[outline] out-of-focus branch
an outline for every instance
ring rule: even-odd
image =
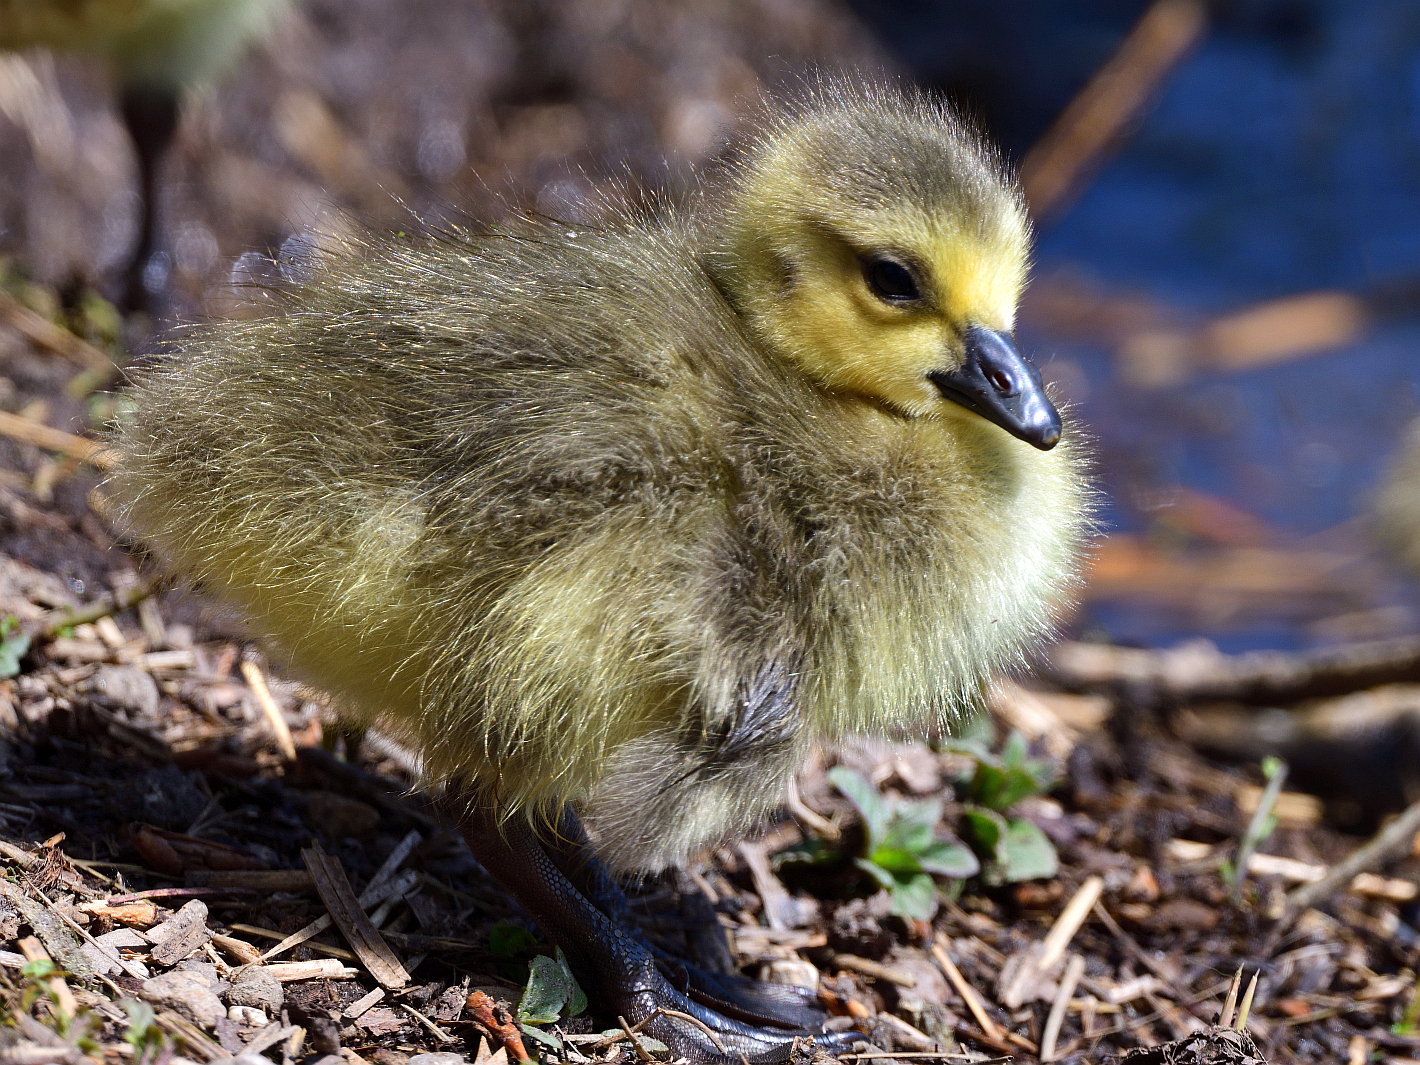
[[[1077,192],[1084,179],[1098,167],[1124,129],[1139,114],[1186,53],[1201,37],[1207,24],[1204,6],[1199,0],[1157,0],[1135,25],[1113,56],[1082,89],[1022,161],[1020,177],[1032,216],[1038,221],[1058,213]]]

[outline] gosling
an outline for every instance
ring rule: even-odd
[[[155,211],[160,163],[175,134],[181,99],[189,89],[220,77],[236,61],[249,41],[266,29],[285,0],[39,0],[0,0],[0,49],[17,50],[38,46],[94,55],[110,64],[118,82],[121,114],[134,145],[139,166],[141,211],[137,246],[124,276],[124,304],[131,310],[148,310],[152,303],[145,273],[157,248]]]
[[[973,703],[991,671],[1014,665],[1048,633],[1055,607],[1074,582],[1089,503],[1080,450],[1011,334],[1030,242],[1020,196],[989,152],[941,104],[907,89],[829,84],[767,111],[741,151],[684,204],[611,205],[597,226],[528,218],[479,232],[401,238],[325,262],[279,318],[207,326],[178,341],[179,357],[139,381],[117,443],[128,459],[112,484],[132,526],[178,566],[245,612],[305,678],[336,693],[356,717],[395,729],[421,750],[431,777],[443,782],[473,853],[563,950],[597,1006],[636,1024],[663,1007],[695,1016],[717,1036],[662,1013],[643,1029],[695,1062],[778,1062],[821,1018],[809,995],[675,966],[675,986],[627,922],[612,874],[660,869],[766,814],[814,744],[849,734],[946,726]]]

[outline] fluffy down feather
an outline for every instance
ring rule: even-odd
[[[577,802],[612,865],[656,869],[767,811],[813,743],[846,733],[944,726],[974,701],[989,671],[1014,666],[1049,630],[1052,606],[1070,589],[1089,507],[1077,443],[1042,454],[965,411],[918,418],[821,385],[731,301],[712,244],[745,171],[694,204],[641,213],[622,207],[596,228],[532,219],[495,230],[406,238],[329,259],[279,317],[201,327],[179,341],[179,356],[139,381],[117,444],[129,458],[112,483],[132,525],[173,564],[236,604],[307,679],[336,693],[353,715],[394,728],[422,751],[432,776],[474,780],[512,810]]]

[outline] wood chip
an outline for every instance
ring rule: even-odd
[[[199,900],[193,899],[184,905],[172,918],[148,930],[146,934],[149,941],[155,944],[151,952],[152,960],[160,966],[171,967],[195,952],[212,939],[214,933],[207,927],[208,908]]]
[[[317,890],[332,920],[371,975],[387,990],[398,990],[406,985],[410,978],[399,960],[367,916],[354,892],[338,859],[327,854],[316,845],[302,850],[302,856],[316,883]]]
[[[234,959],[240,964],[245,965],[258,964],[261,960],[261,952],[253,945],[236,938],[215,933],[212,939],[212,944]]]
[[[377,987],[344,1009],[342,1015],[346,1020],[353,1021],[357,1019],[383,999],[386,993],[384,989]]]
[[[304,943],[311,950],[339,959],[352,962],[359,960],[353,953],[345,948],[312,940],[310,937],[332,927],[327,915],[323,915],[321,919],[324,923],[308,936],[302,935],[312,928],[310,924],[293,936],[285,936],[278,931],[243,923],[235,923],[231,925],[233,931],[279,941],[277,945],[261,955],[259,961],[264,962],[292,946]]]
[[[283,983],[319,978],[336,979],[351,979],[359,976],[359,970],[345,966],[337,959],[328,958],[297,962],[276,963],[263,966],[264,970]]]

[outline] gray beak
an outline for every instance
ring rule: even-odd
[[[944,397],[970,410],[1040,450],[1050,450],[1058,443],[1063,429],[1059,413],[1047,397],[1039,371],[1019,354],[1011,340],[999,332],[973,325],[966,331],[965,360],[960,367],[951,371],[937,371],[927,375]]]

